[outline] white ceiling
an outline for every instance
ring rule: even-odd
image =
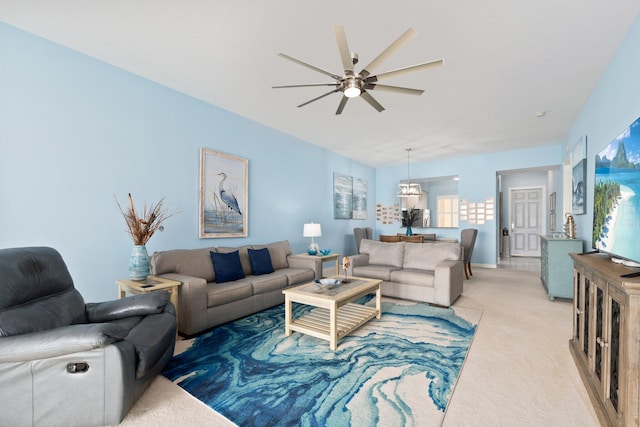
[[[374,167],[406,163],[406,148],[412,148],[412,162],[562,143],[596,83],[640,11],[639,0],[458,0],[361,1],[239,0],[0,0],[0,20],[266,125]],[[442,58],[445,66],[387,80],[382,83],[426,90],[423,96],[370,92],[387,110],[379,113],[361,99],[350,100],[341,116],[334,115],[342,95],[333,94],[299,109],[295,106],[326,92],[331,88],[271,89],[276,85],[331,82],[330,78],[277,56],[281,52],[340,75],[342,67],[332,25],[344,24],[350,50],[359,53],[361,66],[366,65],[410,26],[419,34],[378,68],[377,73]]]

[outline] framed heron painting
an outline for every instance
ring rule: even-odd
[[[214,238],[247,237],[248,233],[248,160],[243,158],[206,148],[200,148],[200,183],[199,206],[199,238]]]

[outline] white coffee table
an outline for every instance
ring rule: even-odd
[[[338,340],[373,318],[381,319],[381,280],[354,277],[350,277],[350,283],[345,283],[328,290],[320,288],[316,283],[312,282],[289,289],[283,291],[285,298],[285,335],[289,336],[295,331],[329,341],[331,350],[336,350]],[[292,313],[292,303],[298,303],[316,307],[304,316],[294,319]],[[375,308],[352,302],[370,293],[375,293]]]

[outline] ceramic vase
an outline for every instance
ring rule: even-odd
[[[131,280],[141,281],[145,280],[148,276],[150,271],[149,266],[149,259],[147,251],[145,245],[134,245],[130,258],[129,267],[129,276]]]
[[[413,236],[412,229],[411,225],[408,225],[406,229],[406,236],[412,236],[412,234]]]

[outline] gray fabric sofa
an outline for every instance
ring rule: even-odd
[[[293,255],[288,241],[281,241],[264,245],[247,245],[239,247],[214,247],[198,249],[178,249],[153,253],[151,260],[151,271],[154,275],[183,282],[179,289],[179,317],[178,322],[180,333],[186,336],[195,335],[213,327],[257,312],[284,303],[283,289],[311,281],[321,277],[322,265],[320,258]],[[242,269],[245,277],[221,283],[216,282],[216,273],[210,252],[218,254],[228,254],[238,250]],[[264,248],[268,251],[274,272],[255,276],[248,250],[259,250]]]
[[[119,424],[173,355],[176,332],[175,310],[165,290],[102,303],[86,303],[76,288],[61,255],[54,248],[40,247],[0,249],[0,426],[98,426]]]
[[[381,288],[382,294],[386,296],[430,303],[442,306],[450,306],[463,292],[463,252],[460,244],[449,242],[419,243],[400,242],[396,243],[387,243],[366,239],[362,239],[360,243],[360,253],[352,256],[348,274],[354,276],[379,279],[383,281]]]

